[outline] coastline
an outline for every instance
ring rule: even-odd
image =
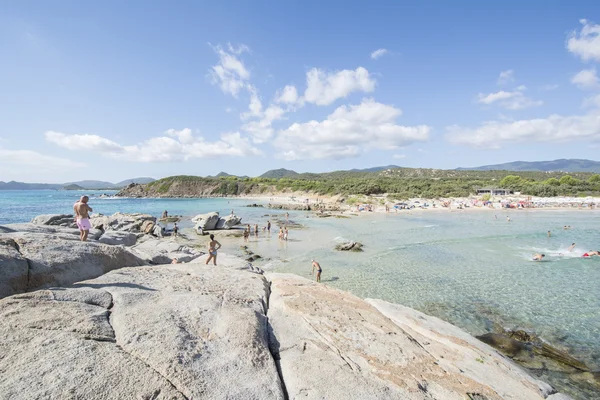
[[[370,215],[368,214],[383,216],[381,215],[385,213],[385,209],[382,207],[377,209],[372,213],[368,212],[364,212],[359,214],[360,216],[365,215]],[[427,212],[427,210],[417,209],[410,210],[403,210],[399,211],[399,215],[401,213],[412,214],[416,214],[420,213]],[[439,211],[446,211],[461,212],[463,211],[468,212],[469,209],[461,210],[451,210],[440,208],[434,210]],[[287,203],[293,205],[298,203],[288,198]],[[267,201],[271,198],[267,197],[262,197],[258,199],[260,200]],[[233,244],[242,242],[239,240],[233,240],[232,238],[231,243]],[[480,210],[480,208],[473,208],[469,210]],[[283,212],[277,212],[278,215],[283,215]],[[250,196],[245,196],[245,199],[250,199]],[[566,211],[563,209],[557,209],[560,211]],[[258,210],[255,211],[262,214],[262,212]],[[194,237],[194,241],[197,241],[195,236],[191,236]],[[282,202],[287,200],[285,199],[281,199]],[[510,209],[509,211],[518,211]],[[359,220],[365,218],[358,218]],[[525,208],[524,211],[528,211]],[[547,210],[546,208],[541,210]],[[296,235],[292,235],[293,238]],[[291,215],[296,215],[295,213]],[[302,213],[298,215],[303,215]],[[249,201],[253,201],[253,199]],[[428,210],[431,211],[432,209]],[[518,210],[519,211],[523,210]]]
[[[511,361],[456,327],[411,309],[379,300],[363,300],[349,293],[290,274],[263,273],[259,270],[247,270],[245,261],[235,256],[219,254],[219,268],[203,265],[206,255],[187,263],[122,268],[83,282],[16,295],[0,300],[0,310],[9,317],[0,324],[0,338],[6,356],[0,361],[4,377],[0,389],[15,398],[37,398],[41,396],[59,397],[66,391],[92,399],[125,396],[137,397],[158,390],[171,398],[193,398],[204,395],[242,399],[277,399],[294,398],[308,391],[312,397],[338,399],[425,398],[459,398],[476,393],[488,399],[561,399],[550,386],[532,377]],[[39,380],[42,375],[53,383],[43,386]],[[95,372],[90,376],[84,372],[92,366]],[[315,379],[314,369],[320,370],[319,379]],[[122,380],[114,381],[115,370]],[[237,367],[223,369],[223,363]],[[42,374],[31,374],[32,368]],[[33,323],[36,330],[27,329]]]

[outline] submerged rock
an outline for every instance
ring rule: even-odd
[[[582,362],[569,355],[567,352],[560,350],[542,341],[538,338],[523,331],[517,331],[504,334],[492,333],[487,333],[483,335],[477,336],[478,339],[488,344],[527,367],[535,369],[544,369],[565,372],[572,372],[573,369],[583,371],[589,371],[589,368]],[[518,340],[514,338],[520,338],[527,341]]]
[[[363,251],[362,246],[363,248],[363,244],[358,242],[350,241],[352,242],[342,243],[335,246],[335,249],[339,251],[346,251],[361,252]]]

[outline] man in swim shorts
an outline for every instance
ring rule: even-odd
[[[533,260],[536,261],[542,261],[542,260],[545,256],[545,254],[536,254],[533,256]]]
[[[91,228],[91,224],[89,218],[89,212],[93,211],[91,207],[88,205],[89,197],[87,196],[82,196],[79,201],[75,203],[73,207],[75,215],[75,220],[80,231],[80,241],[86,241],[88,237],[89,231]]]
[[[317,261],[313,260],[311,260],[312,264],[312,268],[311,275],[313,275],[316,268],[317,272],[316,279],[316,282],[320,283],[321,273],[322,273],[322,269],[320,265]]]

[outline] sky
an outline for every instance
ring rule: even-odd
[[[88,179],[116,181],[137,177],[159,178],[174,175],[213,175],[223,171],[231,174],[257,176],[270,169],[285,168],[301,172],[319,172],[394,164],[407,167],[452,169],[522,160],[533,161],[573,158],[600,160],[600,1],[505,1],[501,2],[383,1],[376,2],[320,1],[176,1],[25,1],[0,3],[0,180],[59,183]]]

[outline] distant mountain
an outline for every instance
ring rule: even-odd
[[[0,181],[0,190],[55,190],[60,189],[65,185],[59,184],[50,184],[30,183],[18,182],[14,181],[4,182]]]
[[[389,166],[384,166],[374,167],[363,169],[354,169],[348,170],[351,172],[377,172],[390,169],[398,169],[402,167],[395,165],[387,165]]]
[[[262,178],[268,178],[277,179],[287,177],[293,177],[299,175],[298,173],[292,170],[288,170],[283,168],[280,169],[270,170],[259,176]]]
[[[68,182],[62,186],[76,185],[81,187],[84,189],[112,189],[117,187],[116,185],[110,182],[103,181],[89,180],[82,180],[84,181]]]
[[[78,185],[74,184],[70,184],[63,187],[62,190],[84,190],[84,188]]]
[[[600,173],[600,162],[591,160],[581,159],[557,159],[559,160],[533,162],[519,161],[501,164],[490,165],[468,168],[457,168],[457,170],[470,170],[485,171],[494,170],[517,171],[538,171],[571,172],[593,172]]]
[[[155,179],[154,178],[146,177],[142,177],[138,178],[128,179],[115,184],[116,187],[125,187],[132,183],[141,184],[146,184],[155,181]]]
[[[219,173],[214,177],[229,177],[234,175],[231,175],[225,172],[221,172]]]
[[[110,182],[103,181],[87,180],[74,182],[70,182],[62,184],[49,184],[33,183],[15,182],[17,181],[4,182],[0,181],[0,190],[56,190],[60,189],[73,190],[81,190],[86,189],[90,190],[103,189],[119,189],[125,187],[131,183],[147,184],[154,181],[155,179],[147,177],[143,177],[141,178],[137,178],[125,180],[115,184]]]

